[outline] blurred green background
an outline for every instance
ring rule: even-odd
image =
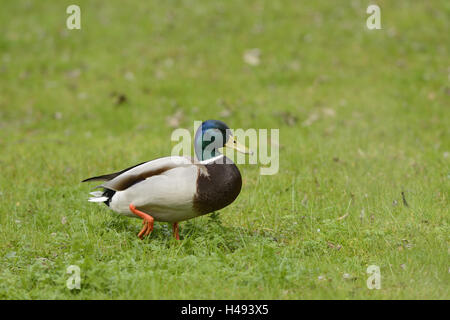
[[[1,1],[0,8],[0,298],[7,299],[177,298],[256,299],[339,299],[449,299],[449,284],[450,90],[450,2],[439,1],[76,1],[81,9],[81,30],[66,29],[67,7],[74,1]],[[78,183],[89,176],[117,171],[133,164],[171,154],[170,134],[176,127],[192,129],[194,120],[221,119],[232,128],[280,128],[280,171],[274,176],[260,176],[258,165],[239,165],[245,185],[235,203],[216,214],[181,223],[181,242],[174,241],[166,224],[158,224],[150,238],[141,241],[135,236],[140,229],[139,221],[111,216],[107,208],[86,202],[91,186]],[[380,290],[366,289],[366,267],[372,263],[381,267],[382,285]],[[77,264],[81,268],[82,290],[66,289],[66,267]],[[375,3],[381,7],[381,30],[367,30],[367,6]]]

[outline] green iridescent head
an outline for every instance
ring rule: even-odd
[[[198,160],[201,161],[215,157],[221,154],[218,149],[220,148],[227,147],[235,149],[240,152],[245,153],[250,153],[250,151],[244,146],[238,143],[232,133],[230,128],[223,122],[219,120],[208,120],[203,122],[201,126],[197,129],[194,142],[194,149]]]

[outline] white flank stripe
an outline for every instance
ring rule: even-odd
[[[91,202],[103,202],[108,200],[110,198],[106,197],[95,197],[93,198],[89,198],[88,201]]]

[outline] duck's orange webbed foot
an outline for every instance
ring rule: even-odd
[[[143,224],[144,226],[140,232],[139,232],[138,236],[141,240],[144,236],[148,236],[153,230],[154,224],[154,218],[148,214],[145,213],[136,209],[136,207],[132,204],[130,204],[129,207],[131,211],[131,212],[140,217],[143,219]]]
[[[179,229],[178,222],[174,222],[176,223],[173,223],[173,229],[174,237],[177,239],[175,240],[180,240],[179,233]]]

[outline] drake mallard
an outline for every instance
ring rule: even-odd
[[[101,180],[106,182],[96,187],[104,190],[91,192],[90,202],[103,202],[111,209],[121,215],[143,219],[143,227],[137,236],[142,239],[153,231],[154,221],[168,222],[173,223],[173,230],[175,238],[179,241],[178,222],[194,218],[224,208],[233,202],[241,192],[242,181],[240,171],[231,159],[220,153],[218,149],[222,147],[229,147],[243,153],[251,153],[246,147],[238,143],[228,127],[224,122],[217,120],[207,120],[196,131],[194,143],[194,149],[198,160],[183,156],[172,156],[160,158],[136,165],[118,172],[89,178],[81,182]]]

